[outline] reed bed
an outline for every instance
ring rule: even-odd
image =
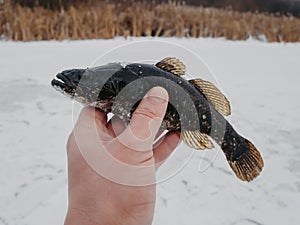
[[[69,39],[73,40],[82,39],[107,39],[119,36],[129,37],[130,36],[191,37],[224,37],[230,40],[244,40],[249,38],[249,36],[256,38],[264,37],[271,42],[300,42],[300,19],[290,16],[276,16],[262,13],[238,12],[227,9],[204,8],[173,3],[163,4],[158,4],[144,3],[140,2],[127,5],[114,3],[98,2],[94,4],[77,4],[64,9],[56,10],[47,9],[42,7],[35,7],[29,8],[18,5],[4,4],[0,7],[0,36],[5,39],[10,40],[26,41],[41,40],[60,40]]]

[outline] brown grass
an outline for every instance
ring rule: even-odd
[[[85,39],[112,38],[118,36],[159,36],[168,37],[172,36],[181,37],[225,37],[231,40],[245,40],[251,35],[254,37],[264,34],[269,42],[300,42],[300,19],[293,17],[280,16],[276,17],[271,15],[254,13],[243,13],[230,10],[196,7],[172,3],[167,4],[155,5],[143,3],[138,3],[126,6],[121,4],[110,4],[102,2],[96,4],[90,4],[86,5],[78,4],[65,9],[57,10],[52,10],[39,7],[30,8],[7,4],[0,6],[0,35],[9,40],[19,40],[24,41],[57,39],[55,40],[72,39]]]

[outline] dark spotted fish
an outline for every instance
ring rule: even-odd
[[[117,63],[113,63],[102,66],[84,69],[76,69],[66,70],[58,74],[52,81],[53,87],[74,99],[84,104],[96,107],[106,112],[110,112],[118,116],[127,123],[129,122],[132,114],[145,94],[154,86],[160,86],[166,89],[169,94],[169,102],[166,113],[161,128],[167,130],[180,132],[183,140],[190,147],[196,149],[210,149],[214,147],[211,138],[220,146],[223,151],[230,166],[238,178],[244,181],[250,181],[259,175],[264,165],[263,160],[259,152],[251,142],[237,133],[232,126],[224,117],[231,114],[229,101],[213,84],[207,81],[200,79],[187,80],[182,77],[185,73],[185,65],[177,59],[173,58],[166,58],[154,65],[135,63],[124,65]]]

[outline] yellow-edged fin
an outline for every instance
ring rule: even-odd
[[[175,74],[173,75],[182,76],[185,74],[185,66],[179,59],[172,57],[167,57],[162,60],[155,65],[156,66],[161,69],[169,72]]]
[[[192,148],[197,149],[202,149],[202,150],[207,148],[210,149],[214,148],[214,146],[213,144],[207,135],[202,133],[199,131],[198,130],[194,131],[187,130],[183,130],[181,133],[182,140],[189,146]]]
[[[264,162],[259,151],[256,148],[251,142],[245,139],[245,141],[248,146],[249,150],[245,153],[238,157],[236,161],[232,161],[229,159],[227,159],[230,166],[233,170],[238,178],[244,181],[250,182],[251,181],[259,175],[262,170],[264,166]]]
[[[231,114],[230,102],[229,101],[219,89],[211,83],[211,82],[200,79],[194,79],[188,81],[195,86],[199,91],[203,93],[217,111],[224,116],[227,116]]]

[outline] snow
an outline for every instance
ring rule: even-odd
[[[0,42],[0,150],[1,154],[0,173],[0,225],[38,225],[63,224],[67,206],[67,198],[66,141],[80,106],[68,100],[50,86],[50,81],[58,71],[70,68],[81,68],[112,62],[153,62],[166,56],[175,56],[181,59],[187,64],[188,76],[202,77],[216,83],[229,99],[232,106],[232,114],[228,119],[239,132],[250,139],[260,150],[265,161],[265,167],[260,177],[251,183],[244,183],[235,178],[219,148],[208,151],[193,151],[183,144],[178,148],[158,174],[159,180],[154,224],[198,224],[215,225],[286,224],[295,225],[300,223],[298,212],[300,205],[300,103],[298,99],[300,95],[299,82],[300,44],[266,43],[253,40],[236,42],[219,39],[152,39],[135,38],[126,40],[120,38],[111,40],[28,42]],[[199,61],[195,54],[199,55],[205,62]],[[183,50],[180,45],[190,50]],[[113,48],[122,45],[118,50]]]

